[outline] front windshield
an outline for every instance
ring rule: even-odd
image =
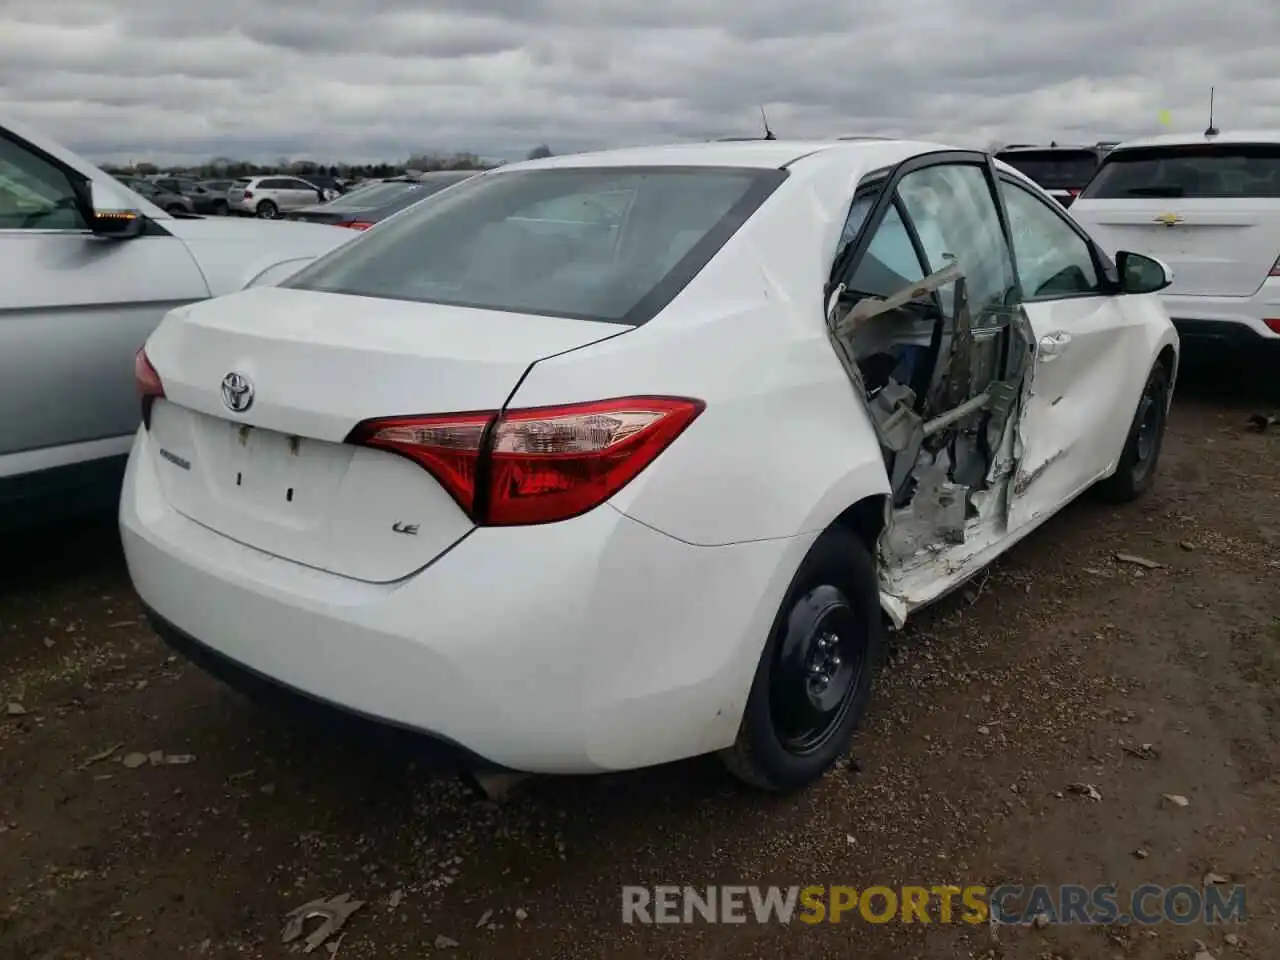
[[[632,323],[642,321],[685,285],[786,175],[770,169],[623,167],[521,170],[481,175],[461,182],[429,203],[415,206],[303,270],[285,285],[293,288],[543,315]]]

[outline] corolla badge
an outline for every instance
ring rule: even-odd
[[[1168,227],[1172,227],[1179,223],[1183,222],[1185,218],[1179,214],[1173,213],[1166,213],[1154,218],[1154,222],[1160,223]]]
[[[246,411],[252,406],[254,399],[254,388],[252,382],[242,374],[234,371],[226,374],[222,380],[221,387],[221,393],[224,403],[229,410],[236,413],[242,413]]]

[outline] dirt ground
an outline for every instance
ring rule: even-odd
[[[1156,490],[1130,507],[1077,502],[979,579],[899,634],[851,762],[803,795],[769,799],[740,789],[709,759],[613,777],[531,781],[497,805],[476,800],[461,784],[416,773],[405,760],[306,735],[170,656],[139,617],[110,519],[10,538],[0,563],[0,705],[0,758],[0,956],[8,960],[281,957],[284,914],[307,900],[347,892],[366,905],[349,920],[336,957],[667,958],[1183,958],[1280,957],[1278,835],[1280,826],[1280,426],[1262,435],[1244,429],[1249,414],[1280,407],[1274,374],[1242,383],[1234,371],[1209,370],[1181,383]],[[1247,887],[1248,920],[1239,926],[1023,927],[888,924],[623,926],[621,884],[873,884],[1200,883],[1210,871]],[[154,750],[189,762],[125,766],[124,755]],[[1154,570],[1115,561],[1119,551],[1161,563]],[[1101,800],[1071,792],[1071,783],[1091,783]]]

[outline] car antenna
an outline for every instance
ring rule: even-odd
[[[1214,95],[1215,89],[1212,85],[1210,89],[1209,108],[1209,124],[1204,133],[1205,138],[1219,135],[1220,131],[1214,125]]]
[[[776,138],[769,126],[764,105],[760,105],[760,112],[765,134],[764,139],[767,140],[776,140]]]

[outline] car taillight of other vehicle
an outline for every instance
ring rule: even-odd
[[[135,384],[141,403],[141,417],[144,424],[149,428],[151,411],[155,400],[165,396],[164,386],[157,372],[147,356],[144,348],[140,348],[136,353],[134,366]]]

